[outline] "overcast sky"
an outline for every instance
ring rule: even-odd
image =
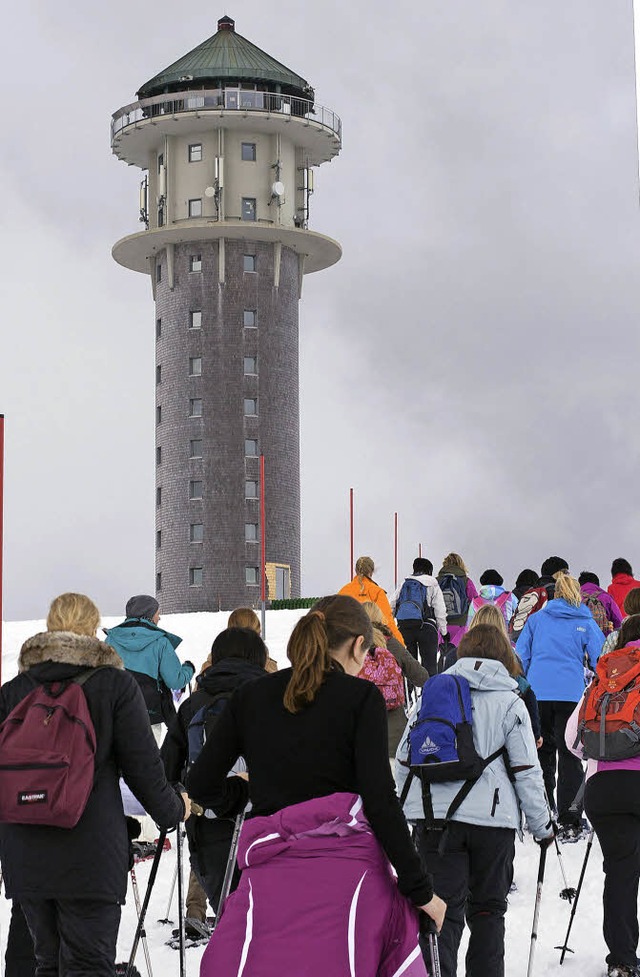
[[[339,112],[345,125],[342,155],[317,171],[311,226],[340,240],[345,251],[339,266],[306,278],[301,313],[303,591],[311,596],[336,590],[349,576],[348,489],[356,492],[356,551],[374,556],[380,584],[393,586],[393,512],[399,512],[401,570],[408,569],[420,543],[436,565],[451,548],[463,554],[474,576],[495,565],[511,584],[515,573],[555,552],[607,579],[611,557],[626,555],[640,570],[639,447],[639,213],[631,0],[429,0],[297,2],[177,6],[173,1],[88,3],[77,0],[29,0],[14,6],[2,38],[4,126],[2,140],[0,411],[6,414],[5,619],[42,617],[54,594],[70,588],[92,594],[105,614],[118,614],[130,593],[154,590],[154,316],[149,279],[117,266],[109,253],[114,241],[137,230],[138,173],[110,156],[109,115],[132,99],[141,83],[215,32],[219,15],[235,16],[238,31],[312,82],[319,102]]]

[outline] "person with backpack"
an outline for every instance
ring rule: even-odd
[[[264,678],[266,673],[267,653],[266,646],[256,631],[250,628],[227,628],[216,637],[211,647],[211,666],[198,676],[196,690],[179,708],[176,721],[170,727],[161,748],[161,754],[168,782],[179,782],[185,778],[190,767],[196,761],[208,737],[215,736],[218,722],[234,691],[249,682]],[[202,809],[201,813],[191,818],[187,825],[187,831],[192,867],[215,912],[218,906],[234,828],[234,817],[217,818],[211,809]],[[231,891],[237,886],[239,874],[235,871]],[[199,931],[189,920],[195,932]],[[244,764],[237,769],[245,770]]]
[[[488,604],[495,605],[501,612],[507,626],[517,607],[518,601],[514,595],[503,587],[504,579],[496,569],[486,569],[480,577],[480,590],[478,596],[471,600],[468,615],[468,623],[470,624],[476,612],[483,606]]]
[[[630,563],[625,558],[618,558],[612,561],[611,570],[612,581],[607,590],[617,605],[619,609],[623,608],[625,598],[628,592],[633,589],[640,586],[640,582],[633,577],[633,571]]]
[[[386,625],[398,641],[404,644],[402,636],[396,624],[386,592],[372,578],[375,568],[373,559],[367,556],[357,558],[356,565],[356,573],[353,579],[339,590],[339,594],[352,597],[361,603],[371,601],[379,606],[384,616]]]
[[[637,730],[640,719],[640,614],[625,619],[621,627],[615,649],[599,658],[596,676],[566,724],[566,746],[581,760],[587,759],[585,798],[585,810],[598,838],[602,850],[605,878],[603,904],[604,908],[603,933],[609,952],[606,959],[609,977],[640,977],[637,955],[639,938],[638,893],[640,878],[640,741]],[[607,692],[616,694],[616,712],[607,708]],[[604,712],[606,729],[601,730]]]
[[[624,600],[623,610],[624,614],[623,620],[628,617],[640,614],[640,586],[629,591]],[[609,634],[606,639],[602,651],[602,655],[611,651],[616,647],[619,632],[619,628]]]
[[[516,598],[518,602],[525,592],[536,586],[539,576],[538,572],[529,568],[525,568],[519,573],[512,591],[512,593]]]
[[[509,638],[514,646],[517,642],[530,615],[542,609],[548,601],[554,599],[556,579],[561,575],[568,573],[568,563],[562,558],[553,556],[546,559],[541,566],[541,573],[534,586],[526,590],[521,596],[509,623],[508,632]]]
[[[357,678],[373,639],[371,624],[360,603],[344,594],[322,598],[295,626],[286,650],[292,667],[240,687],[233,696],[186,780],[192,797],[221,816],[235,815],[251,799],[252,809],[242,828],[237,855],[242,875],[202,959],[201,977],[237,973],[240,960],[243,977],[304,973],[305,977],[343,977],[402,973],[404,977],[427,977],[418,946],[418,916],[423,911],[440,926],[445,910],[414,847],[394,787],[387,752],[387,725],[384,698],[373,684]],[[247,762],[249,781],[227,774],[240,755]]]
[[[34,940],[39,974],[72,974],[76,977],[113,977],[121,908],[126,898],[129,863],[129,841],[119,786],[120,775],[163,830],[169,829],[188,816],[187,797],[180,785],[174,791],[167,782],[139,687],[113,649],[95,637],[101,614],[93,602],[82,594],[65,593],[53,600],[47,619],[47,631],[27,639],[19,654],[19,674],[0,688],[0,856],[7,895],[19,902]],[[24,763],[28,753],[37,758],[38,766]]]
[[[567,721],[581,697],[585,686],[584,665],[594,670],[603,645],[603,636],[590,611],[583,603],[578,581],[564,572],[555,581],[555,597],[528,618],[517,645],[517,650],[525,674],[537,696],[543,741],[540,757],[549,803],[554,804],[557,766],[557,803],[560,841],[574,842],[582,838],[581,809],[571,807],[582,783],[583,773],[581,764],[565,746],[565,729]]]
[[[471,601],[478,596],[477,590],[469,575],[462,557],[455,553],[451,553],[444,557],[442,566],[437,576],[437,581],[441,589],[446,609],[446,613],[448,633],[448,641],[456,647],[467,629],[468,614]]]
[[[598,576],[594,573],[587,571],[582,571],[578,578],[581,590],[583,603],[590,609],[596,622],[606,637],[615,629],[619,629],[622,622],[622,615],[614,599],[600,585]]]
[[[438,583],[433,574],[433,564],[427,559],[421,557],[414,559],[412,575],[406,578],[391,598],[391,606],[396,618],[398,627],[409,652],[431,674],[436,674],[439,634],[444,640],[447,636],[447,619],[444,599]]]
[[[241,607],[233,610],[230,614],[227,621],[227,628],[249,628],[259,635],[261,635],[261,622],[260,618],[252,608],[246,607]],[[268,655],[266,667],[266,672],[274,672],[278,670],[277,662]],[[201,672],[212,665],[210,653],[202,666]]]
[[[150,595],[140,595],[130,598],[126,605],[126,617],[123,623],[105,631],[107,643],[118,653],[127,671],[131,672],[141,688],[148,710],[149,718],[156,741],[160,745],[163,733],[163,725],[169,725],[175,717],[175,708],[171,692],[185,689],[195,674],[195,666],[190,662],[181,663],[175,651],[183,639],[158,627],[160,612],[158,601]]]
[[[466,919],[470,932],[466,961],[465,977],[504,977],[505,912],[513,874],[516,832],[520,832],[523,812],[530,830],[542,845],[553,841],[553,832],[529,716],[508,669],[514,655],[503,629],[480,623],[463,636],[457,650],[458,662],[446,673],[434,677],[426,684],[417,713],[411,717],[396,756],[396,781],[407,819],[417,822],[416,839],[418,850],[434,875],[434,886],[448,905],[439,940],[441,977],[456,977],[458,953]]]

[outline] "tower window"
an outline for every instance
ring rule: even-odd
[[[193,480],[189,482],[189,496],[190,500],[202,500],[203,496],[203,482],[199,480]]]
[[[162,421],[162,409],[161,405],[157,405],[156,408],[156,424],[160,424]]]
[[[245,499],[258,499],[258,490],[259,486],[257,480],[245,480]]]
[[[256,144],[249,142],[242,142],[241,147],[241,159],[244,161],[256,161]]]
[[[253,416],[257,415],[257,399],[253,398],[244,398],[244,416]]]
[[[188,156],[189,162],[197,162],[202,161],[203,156],[202,149],[202,144],[198,143],[199,144],[190,144],[188,148]]]
[[[255,310],[244,310],[243,315],[243,325],[246,327],[257,327],[257,314]]]
[[[241,212],[242,216],[242,220],[247,221],[255,222],[256,220],[257,209],[256,204],[256,198],[243,197],[242,200],[242,208]]]
[[[160,592],[162,588],[162,575],[159,571],[156,575],[156,592]]]
[[[156,281],[157,283],[161,282],[162,278],[162,267],[160,262],[158,261],[156,264]]]
[[[156,490],[156,506],[160,506],[162,502],[162,487],[157,485]]]
[[[189,568],[189,585],[195,587],[201,587],[203,584],[203,568],[199,567]]]
[[[257,361],[256,357],[244,356],[244,375],[257,375]]]
[[[161,365],[157,365],[156,368],[156,383],[157,385],[161,383],[162,381],[162,369]]]
[[[202,323],[202,311],[191,311],[189,315],[189,328],[194,329],[201,329]]]
[[[256,272],[257,269],[256,264],[256,254],[245,254],[243,257],[243,272]]]
[[[202,216],[202,202],[201,198],[193,198],[188,200],[188,213],[189,217],[193,218]]]
[[[156,321],[156,337],[157,339],[161,338],[162,332],[162,320],[163,319],[159,318]]]
[[[159,465],[162,463],[162,450],[161,446],[157,446],[156,449],[156,464]]]
[[[245,571],[246,585],[259,585],[259,568],[254,566],[246,566]]]
[[[258,457],[258,441],[255,439],[245,439],[245,456],[250,457]]]
[[[202,417],[203,409],[203,402],[201,398],[192,398],[189,402],[189,417]]]
[[[190,527],[189,538],[191,543],[202,543],[204,536],[204,524],[191,524]]]
[[[189,376],[202,376],[202,357],[189,357]]]
[[[161,530],[157,530],[156,535],[156,549],[161,549],[162,541],[162,534]]]
[[[193,459],[202,458],[203,445],[203,441],[199,439],[194,440],[190,440],[190,458]]]
[[[195,255],[190,255],[190,272],[202,272],[202,263],[201,254]]]
[[[258,531],[259,527],[257,523],[245,523],[245,542],[254,542],[258,541]]]

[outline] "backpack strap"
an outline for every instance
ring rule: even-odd
[[[498,758],[503,755],[507,757],[506,747],[504,746],[482,760],[482,770],[477,776],[464,782],[461,788],[454,797],[447,811],[442,824],[443,834],[438,847],[438,851],[439,855],[443,855],[445,850],[447,841],[449,824],[454,815],[462,804],[466,799],[474,787],[480,780],[485,769]],[[425,822],[427,819],[427,813],[425,810]]]

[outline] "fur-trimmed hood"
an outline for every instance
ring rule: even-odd
[[[39,633],[28,639],[22,646],[18,661],[19,671],[23,672],[35,666],[48,662],[53,662],[91,668],[108,666],[120,669],[124,668],[122,660],[112,647],[94,637],[63,631]]]

